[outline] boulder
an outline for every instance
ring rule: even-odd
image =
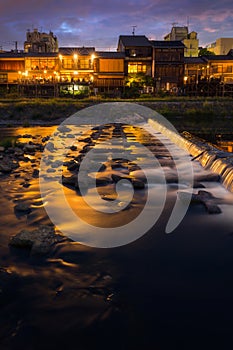
[[[37,146],[33,144],[28,144],[30,143],[26,144],[25,143],[24,150],[23,148],[24,152],[29,153],[35,153],[35,152],[37,148]]]
[[[29,205],[23,202],[19,202],[21,203],[16,204],[14,208],[15,211],[18,212],[25,214],[27,214],[31,212],[31,209]]]
[[[181,201],[185,203],[190,202],[190,204],[203,204],[206,210],[209,214],[219,214],[223,211],[217,206],[218,199],[215,197],[209,192],[203,190],[199,190],[197,194],[193,193],[183,192],[178,192],[178,197]]]
[[[72,130],[65,125],[61,125],[56,129],[59,131],[63,133],[68,132],[70,132]]]
[[[0,164],[0,172],[5,173],[10,173],[12,170],[11,166],[3,161],[1,161]]]
[[[56,234],[53,226],[43,225],[32,231],[26,230],[22,230],[17,234],[11,237],[9,245],[20,248],[25,248],[31,250],[31,254],[47,254],[51,250],[52,246],[60,242],[68,240],[66,237],[60,234]]]

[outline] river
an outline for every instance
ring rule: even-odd
[[[157,212],[157,221],[150,227],[145,235],[132,239],[130,230],[125,230],[123,237],[129,243],[121,246],[103,247],[111,228],[127,224],[141,213],[149,190],[142,188],[135,190],[131,204],[118,213],[110,214],[99,214],[100,206],[94,211],[83,204],[82,197],[70,186],[63,186],[66,199],[75,213],[81,215],[83,220],[96,227],[105,229],[100,248],[96,246],[96,239],[83,233],[84,225],[77,226],[71,241],[58,243],[46,256],[32,256],[29,251],[8,246],[10,237],[23,229],[31,229],[50,222],[45,206],[51,203],[59,208],[64,231],[69,232],[71,222],[65,215],[63,203],[52,187],[41,195],[38,177],[33,177],[33,171],[40,168],[41,151],[30,154],[19,162],[20,166],[11,173],[0,177],[1,195],[0,199],[1,215],[0,256],[1,292],[0,338],[1,350],[29,349],[107,349],[200,349],[216,347],[227,350],[233,346],[232,330],[233,260],[232,194],[226,191],[218,182],[197,180],[210,174],[197,161],[193,161],[194,179],[214,195],[222,213],[218,215],[209,215],[202,205],[191,205],[181,222],[170,235],[165,233],[167,223],[177,198],[177,190],[192,191],[187,180],[177,185],[177,170],[186,175],[189,165],[181,150],[146,124],[142,129],[123,125],[122,129],[111,126],[101,130],[100,140],[94,138],[95,131],[90,128],[85,134],[86,139],[90,138],[100,152],[109,153],[109,139],[114,136],[118,139],[125,134],[129,157],[134,157],[130,164],[132,173],[140,179],[140,171],[135,166],[136,160],[148,165],[147,157],[138,147],[138,142],[145,144],[155,153],[158,161],[157,168],[146,167],[152,196],[155,200],[149,209],[148,221]],[[25,143],[39,143],[55,131],[55,127],[9,128],[1,129],[1,139],[10,138]],[[100,172],[101,177],[98,192],[107,203],[115,199],[112,182],[109,183],[109,163]],[[128,174],[129,165],[125,160],[114,164],[114,175]],[[19,215],[14,208],[19,200],[31,205],[31,213]],[[161,181],[159,170],[161,165],[168,183]],[[58,176],[58,168],[46,174],[53,178]],[[75,147],[67,159],[72,160],[77,156]],[[166,187],[165,202],[160,202],[159,198],[163,195]],[[114,143],[118,153],[122,143]],[[124,206],[124,199],[117,202],[118,206]],[[50,158],[52,164],[58,159]],[[76,145],[76,139],[72,139],[72,144]],[[91,199],[95,194],[90,190]],[[129,191],[126,183],[124,189]]]

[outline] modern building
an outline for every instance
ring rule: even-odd
[[[207,46],[208,50],[211,51],[216,55],[227,55],[230,50],[233,49],[233,38],[218,38],[215,42]]]
[[[166,41],[182,41],[185,46],[184,52],[184,56],[187,57],[197,57],[198,55],[199,40],[197,37],[197,33],[193,31],[192,30],[189,34],[188,27],[186,26],[173,26],[170,33],[165,36],[164,39]]]

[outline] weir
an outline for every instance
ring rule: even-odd
[[[211,144],[201,139],[194,136],[187,132],[183,132],[182,135],[177,134],[177,133],[156,121],[152,119],[147,120],[151,126],[169,138],[173,142],[180,147],[186,150],[196,159],[197,159],[204,168],[212,171],[220,176],[222,184],[231,192],[233,192],[233,154],[225,151],[223,151]]]

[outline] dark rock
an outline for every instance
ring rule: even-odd
[[[25,188],[28,188],[32,185],[30,183],[26,182],[21,185]]]
[[[47,168],[47,173],[55,173],[57,171],[53,168],[49,168],[48,170]]]
[[[73,171],[78,170],[80,165],[77,161],[73,160],[74,161],[70,161],[67,166],[67,168],[69,171]]]
[[[57,168],[63,165],[63,161],[59,160],[57,160],[53,162],[52,161],[51,166],[53,168]]]
[[[1,161],[0,164],[0,172],[5,173],[10,173],[12,170],[11,166],[8,164],[7,164],[3,161]]]
[[[53,152],[55,149],[54,144],[52,142],[48,142],[46,146],[46,149],[51,152]]]
[[[213,173],[209,173],[205,174],[195,175],[195,181],[202,182],[219,182],[221,178],[220,175]]]
[[[14,209],[16,212],[20,212],[26,214],[27,214],[31,212],[31,209],[29,205],[23,202],[16,204],[14,208]]]
[[[64,125],[60,125],[57,129],[59,131],[63,133],[66,132],[70,132],[71,130],[71,129]]]
[[[32,177],[37,178],[39,175],[39,170],[38,169],[34,169],[32,175]]]
[[[29,143],[25,145],[23,150],[25,151],[23,152],[29,153],[33,153],[31,154],[35,153],[36,149],[37,151],[37,146],[33,144],[29,144]]]
[[[45,136],[47,137],[43,137],[42,140],[43,143],[47,142],[49,140],[50,136]]]
[[[210,193],[206,191],[202,190],[200,190],[197,195],[199,199],[204,205],[209,214],[216,214],[221,213],[221,209],[216,205],[216,202],[217,198],[216,198]]]
[[[73,145],[70,147],[71,152],[72,151],[77,151],[77,146]]]
[[[69,177],[62,176],[62,184],[64,185],[68,185],[75,186],[77,182],[77,175],[73,175]]]
[[[14,247],[30,249],[32,254],[47,254],[51,250],[52,246],[60,242],[68,240],[65,236],[55,233],[54,227],[44,225],[32,231],[27,230],[23,230],[14,236],[11,237],[9,244]]]
[[[205,187],[202,183],[195,181],[193,184],[193,188],[205,188]]]
[[[178,192],[178,198],[184,202],[190,202],[190,204],[203,204],[209,214],[219,214],[221,213],[221,209],[218,207],[217,203],[218,199],[208,192],[203,190],[199,190],[197,194],[190,193],[184,192]]]
[[[92,142],[92,139],[89,137],[85,137],[87,138],[79,139],[80,142],[88,143]]]
[[[121,180],[126,179],[131,181],[132,179],[133,178],[127,175],[121,175],[113,174],[111,175],[112,179],[115,183]]]
[[[96,186],[105,186],[110,184],[111,183],[112,183],[111,179],[107,176],[99,176],[101,177],[97,177],[96,180]]]
[[[144,189],[145,187],[145,183],[139,180],[133,179],[132,180],[132,184],[135,190],[136,189]]]

